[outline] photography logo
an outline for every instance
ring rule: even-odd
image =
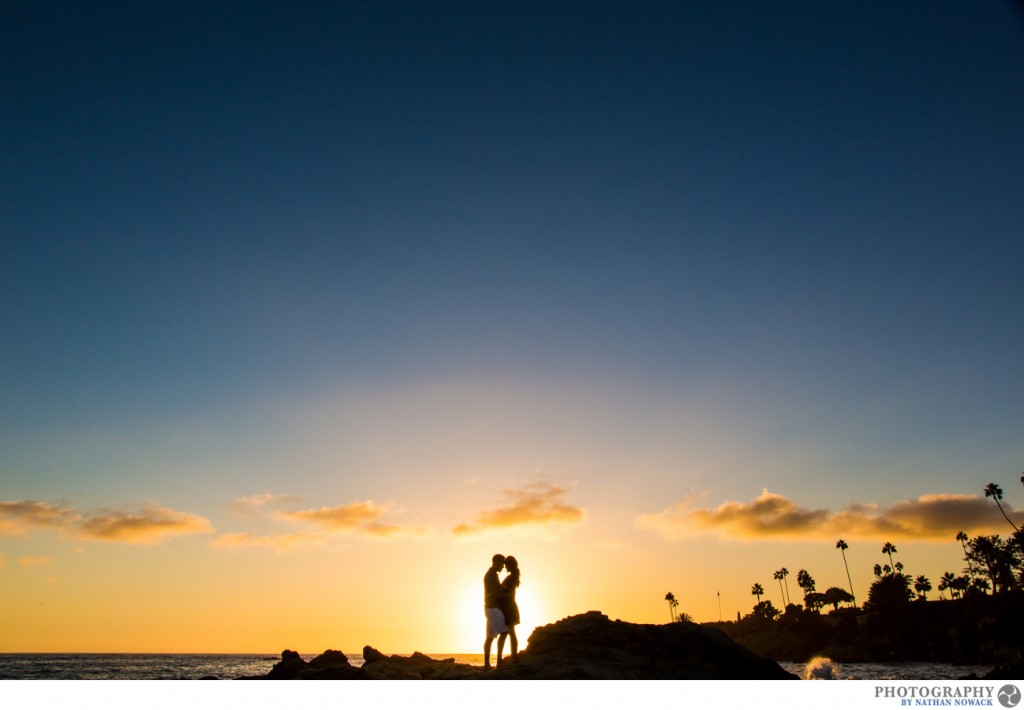
[[[997,697],[999,702],[1003,707],[1010,708],[1016,707],[1021,702],[1021,691],[1016,685],[1004,685],[998,692]]]

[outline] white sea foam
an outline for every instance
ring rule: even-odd
[[[816,657],[808,662],[804,670],[803,677],[806,680],[836,680],[841,678],[840,673],[840,666],[827,657]]]

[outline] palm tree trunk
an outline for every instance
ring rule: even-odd
[[[1014,531],[1020,532],[1020,530],[1007,515],[1002,507],[998,498],[995,498],[995,501],[1000,511],[1009,524],[1016,530]]]
[[[848,581],[850,585],[851,596],[853,596],[853,604],[855,608],[856,606],[855,594],[854,592],[852,582],[850,575],[847,561],[845,557],[845,550],[841,549],[841,552],[844,560],[844,564],[848,578]]]

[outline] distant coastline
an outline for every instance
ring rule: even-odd
[[[816,656],[826,656],[839,662],[924,662],[995,665],[1021,662],[1023,646],[1018,631],[1024,627],[1024,591],[1010,591],[996,595],[977,595],[955,600],[909,601],[895,609],[876,611],[853,608],[820,614],[795,607],[777,619],[771,620],[751,616],[736,622],[709,622],[702,625],[722,631],[735,641],[766,657],[803,663]]]

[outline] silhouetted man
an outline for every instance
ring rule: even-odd
[[[484,606],[486,621],[486,636],[484,646],[485,669],[490,669],[490,652],[492,642],[496,636],[506,634],[508,630],[503,612],[501,608],[501,585],[497,575],[504,567],[505,557],[499,553],[492,557],[492,564],[483,577],[484,589]],[[497,662],[501,664],[501,644],[499,644]]]

